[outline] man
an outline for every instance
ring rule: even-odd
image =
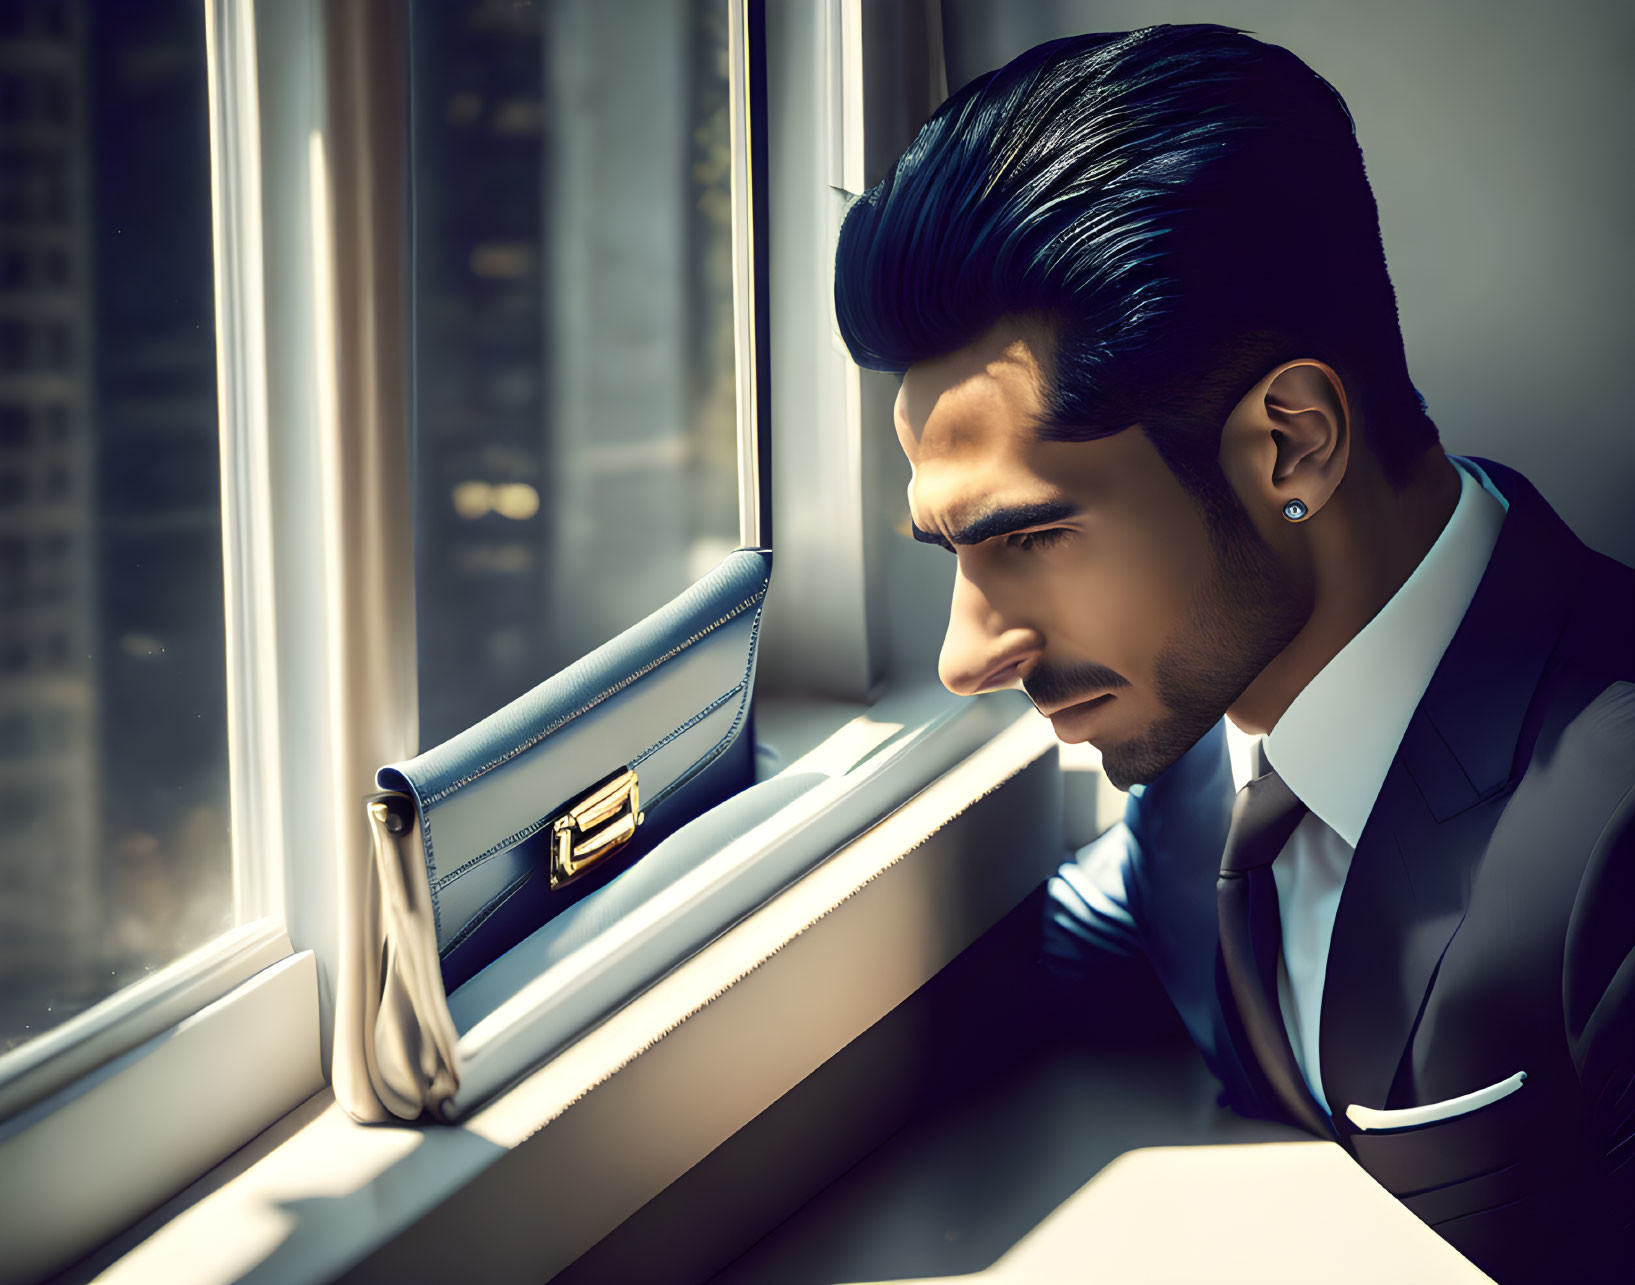
[[[1371,192],[1343,100],[1293,55],[1226,28],[1194,25],[1079,38],[1042,45],[954,95],[926,125],[892,174],[850,208],[837,247],[836,318],[860,365],[903,374],[895,427],[914,474],[907,496],[915,533],[958,557],[941,679],[962,694],[1020,682],[1064,741],[1095,744],[1111,781],[1133,790],[1127,820],[1052,883],[1060,921],[1091,941],[1147,954],[1232,1103],[1330,1137],[1457,1248],[1500,1281],[1635,1279],[1635,572],[1583,547],[1523,477],[1491,461],[1449,459],[1408,375]],[[1243,741],[1232,781],[1221,717]]]

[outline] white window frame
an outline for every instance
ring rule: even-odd
[[[230,759],[230,849],[236,926],[0,1059],[0,1121],[219,998],[261,969],[292,953],[285,924],[277,688],[274,651],[260,642],[272,633],[270,509],[260,314],[258,249],[255,222],[238,217],[257,184],[253,100],[224,91],[219,57],[209,59],[218,392],[227,691],[227,727]],[[215,29],[206,40],[231,39]]]
[[[232,866],[236,927],[6,1056],[0,1077],[0,1176],[14,1196],[0,1203],[0,1242],[8,1245],[0,1279],[24,1278],[59,1266],[172,1194],[322,1086],[315,958],[292,944],[286,874],[284,694],[279,681],[284,647],[278,598],[277,509],[268,414],[260,137],[254,33],[248,4],[205,4],[220,448]]]

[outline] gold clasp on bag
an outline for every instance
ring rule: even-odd
[[[551,889],[556,890],[624,846],[634,835],[643,817],[640,809],[637,773],[632,769],[623,769],[595,786],[553,819],[552,826]]]

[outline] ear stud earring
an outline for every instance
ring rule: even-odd
[[[1292,522],[1298,522],[1306,518],[1310,511],[1307,505],[1299,499],[1291,499],[1283,508],[1282,512],[1286,519]]]

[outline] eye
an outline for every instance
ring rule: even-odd
[[[1011,534],[1005,538],[1007,548],[1023,552],[1038,551],[1052,547],[1064,540],[1071,534],[1067,528],[1051,528],[1043,530]]]

